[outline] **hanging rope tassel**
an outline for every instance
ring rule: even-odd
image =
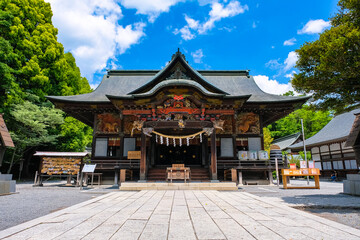
[[[181,148],[182,144],[182,139],[179,139],[179,145]]]
[[[189,140],[191,139],[187,138],[186,137],[187,142],[187,146],[189,146]]]
[[[173,144],[175,148],[176,146],[176,140],[177,139],[173,138]]]
[[[155,135],[156,141],[157,144],[158,142],[158,135]]]
[[[167,146],[169,146],[169,138],[167,136],[166,141]]]
[[[163,144],[163,136],[160,136],[160,143]]]
[[[200,136],[200,141],[202,144],[202,134],[198,135]]]

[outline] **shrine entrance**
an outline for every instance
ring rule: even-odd
[[[158,144],[156,147],[156,151],[157,151],[156,155],[155,164],[157,166],[170,166],[173,164],[183,164],[186,166],[201,166],[202,164],[202,159],[201,146],[197,145],[192,145],[188,146],[184,145],[180,146],[166,146]]]

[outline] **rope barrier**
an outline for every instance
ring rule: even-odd
[[[181,139],[187,139],[187,138],[191,139],[203,133],[205,133],[205,131],[203,130],[194,134],[183,136],[175,136],[167,135],[160,133],[156,131],[152,131],[152,133],[156,133],[155,134],[165,138]]]

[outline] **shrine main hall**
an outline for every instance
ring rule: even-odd
[[[307,101],[308,97],[281,96],[265,93],[257,85],[248,70],[223,71],[219,70],[195,70],[190,66],[181,52],[177,51],[166,66],[161,70],[109,70],[98,87],[92,93],[70,96],[48,96],[49,100],[69,115],[94,128],[92,147],[91,163],[96,163],[96,172],[103,173],[104,178],[114,176],[114,170],[123,169],[131,171],[131,180],[166,181],[165,170],[172,166],[181,166],[189,169],[191,181],[225,180],[227,169],[242,169],[243,179],[267,178],[266,171],[257,171],[257,161],[265,163],[269,161],[264,153],[263,127],[289,114]]]

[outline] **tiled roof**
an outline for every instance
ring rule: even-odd
[[[340,141],[344,140],[348,137],[354,121],[356,113],[360,113],[360,108],[349,112],[341,114],[335,117],[322,129],[316,134],[308,139],[305,140],[306,146],[308,147],[321,144],[329,143],[335,141]],[[303,145],[302,141],[298,143],[290,146],[289,148],[294,149],[301,148]]]

